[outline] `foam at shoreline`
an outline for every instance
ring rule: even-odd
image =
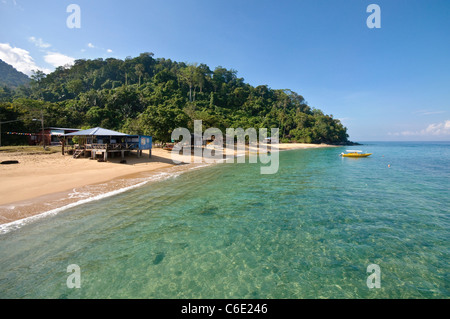
[[[2,224],[0,224],[0,234],[5,234],[11,231],[19,229],[24,226],[31,223],[44,218],[55,215],[68,209],[91,202],[100,200],[126,192],[133,189],[141,187],[151,182],[157,182],[177,177],[181,174],[188,171],[205,167],[210,166],[210,164],[203,164],[199,165],[185,165],[191,167],[182,167],[174,166],[146,177],[145,174],[136,175],[132,177],[122,179],[96,185],[89,185],[66,193],[64,198],[56,200],[44,206],[52,206],[54,205],[58,207],[43,211],[38,212],[30,216]],[[6,205],[1,208],[5,209],[17,209],[21,206],[26,206],[30,207],[34,206],[32,200],[25,204],[10,205]],[[90,188],[90,191],[80,190],[85,188]],[[65,202],[61,207],[57,205],[60,203]],[[42,200],[38,198],[37,201]]]

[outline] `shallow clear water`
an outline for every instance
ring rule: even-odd
[[[0,235],[0,297],[5,298],[450,298],[449,260],[450,192],[450,143],[370,143],[357,147],[374,154],[370,157],[361,159],[342,158],[337,155],[346,148],[311,149],[280,152],[280,171],[274,175],[260,175],[260,164],[221,164],[181,174],[160,182],[148,184],[112,197],[78,206],[28,224]],[[69,289],[66,284],[67,265],[78,264],[81,270],[81,289]],[[369,264],[378,264],[381,270],[381,288],[368,289],[366,282]]]

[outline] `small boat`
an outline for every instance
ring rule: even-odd
[[[371,155],[373,153],[364,153],[360,150],[346,150],[347,153],[341,153],[340,155],[344,157],[357,157],[355,158],[363,157],[367,157]]]

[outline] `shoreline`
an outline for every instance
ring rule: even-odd
[[[127,164],[120,164],[120,158],[113,158],[106,163],[82,158],[77,160],[69,156],[63,156],[59,153],[37,155],[18,153],[0,153],[0,161],[9,160],[18,160],[19,164],[0,166],[0,226],[0,230],[10,224],[12,226],[21,224],[27,220],[40,218],[55,214],[60,211],[92,201],[115,195],[151,182],[155,182],[179,175],[192,169],[196,169],[212,165],[203,163],[197,164],[176,164],[172,162],[170,151],[154,148],[152,152],[152,158],[148,158],[148,152],[144,152],[142,157],[138,158],[134,155],[126,157]],[[286,143],[278,145],[279,151],[329,147],[338,147],[333,145],[319,144]]]

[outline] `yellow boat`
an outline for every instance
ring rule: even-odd
[[[362,151],[358,150],[347,150],[346,153],[341,153],[340,155],[344,157],[357,157],[355,158],[363,157],[367,157],[373,154],[371,153],[363,153]]]

